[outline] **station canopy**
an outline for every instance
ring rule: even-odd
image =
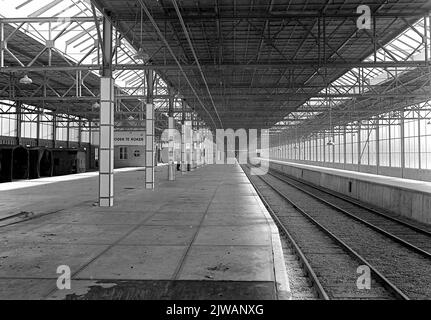
[[[430,95],[429,49],[430,34],[429,1],[421,0],[412,1],[398,0],[369,2],[365,1],[341,1],[221,0],[207,1],[185,0],[99,0],[87,1],[65,0],[19,0],[16,5],[1,9],[4,18],[25,17],[41,20],[24,24],[12,36],[7,48],[16,56],[9,54],[5,56],[7,66],[20,66],[20,61],[27,65],[35,59],[32,66],[51,65],[59,69],[50,72],[30,71],[29,75],[34,81],[32,90],[21,89],[20,95],[27,103],[40,104],[33,92],[48,74],[51,88],[46,89],[50,98],[43,101],[44,105],[53,105],[57,95],[62,96],[74,84],[73,65],[88,66],[79,71],[84,79],[80,100],[62,101],[71,113],[97,117],[92,107],[99,94],[98,74],[100,67],[100,52],[97,39],[103,16],[114,24],[115,64],[114,78],[125,109],[132,110],[140,103],[139,99],[132,100],[134,95],[145,95],[145,71],[151,68],[156,70],[158,82],[155,95],[156,106],[165,111],[168,86],[175,89],[176,103],[184,99],[189,107],[197,112],[202,120],[211,128],[270,128],[305,135],[335,125],[339,125],[428,100]],[[361,4],[369,5],[373,22],[370,29],[357,29],[357,7]],[[6,37],[21,23],[4,19]],[[5,87],[12,74],[3,72],[0,79],[0,85]],[[88,17],[87,21],[70,21],[64,17]],[[44,50],[51,39],[56,39],[52,50]],[[55,18],[48,22],[43,18]],[[137,60],[137,51],[142,56]]]

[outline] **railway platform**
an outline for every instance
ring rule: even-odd
[[[98,175],[87,174],[69,181],[58,181],[2,190],[0,216],[5,218],[0,226],[0,241],[2,245],[0,256],[0,299],[290,299],[290,290],[278,230],[247,177],[239,165],[210,165],[184,175],[177,173],[176,181],[167,181],[167,167],[157,167],[155,191],[146,190],[144,186],[145,172],[140,168],[116,172],[115,206],[111,208],[96,207]],[[67,277],[67,267],[70,271],[70,288],[58,286],[59,277]],[[8,203],[8,199],[14,199],[15,207]]]

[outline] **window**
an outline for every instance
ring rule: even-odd
[[[405,163],[405,167],[410,168],[419,168],[419,139],[418,120],[418,116],[416,112],[408,111],[403,113],[405,118],[404,123],[404,133]]]
[[[391,166],[390,157],[390,140],[388,120],[380,120],[379,137],[379,153],[380,161],[379,166],[389,167]]]
[[[391,138],[390,142],[391,158],[391,166],[394,167],[401,167],[401,121],[398,119],[394,120],[396,121],[391,122],[390,127],[390,134]]]
[[[140,150],[135,150],[134,153],[134,157],[140,157]]]
[[[128,159],[127,148],[128,147],[120,147],[120,151],[119,158],[121,160],[126,160]]]
[[[6,102],[8,104],[2,105],[0,102],[0,112],[2,112],[2,114],[0,114],[0,136],[15,136],[16,134],[16,115],[13,113],[16,112],[15,107],[14,107]]]

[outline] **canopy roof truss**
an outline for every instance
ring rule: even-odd
[[[281,121],[295,127],[286,133],[304,135],[326,128],[426,100],[430,97],[430,72],[429,1],[424,0],[357,1],[325,2],[266,0],[108,0],[77,1],[71,0],[44,0],[35,10],[20,18],[10,17],[0,20],[5,35],[1,46],[2,62],[0,69],[0,96],[33,103],[43,100],[45,104],[66,104],[71,112],[88,117],[92,116],[92,102],[98,98],[98,72],[101,68],[99,39],[102,18],[109,19],[115,26],[114,76],[118,85],[117,103],[126,118],[139,110],[141,102],[146,97],[145,70],[154,69],[158,75],[155,95],[160,112],[167,112],[167,101],[174,93],[176,117],[180,118],[183,112],[182,101],[208,125],[214,128],[271,128]],[[371,30],[358,30],[356,7],[364,3],[371,7],[373,21]],[[34,81],[32,87],[24,88],[15,82],[26,72]],[[14,8],[19,11],[35,1],[22,1]],[[146,57],[140,61],[133,57],[140,48]],[[49,31],[37,31],[30,36],[25,30],[39,29],[43,25]],[[78,10],[71,15],[68,9]]]

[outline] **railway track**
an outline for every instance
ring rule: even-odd
[[[354,204],[338,197],[334,206],[330,194],[316,195],[311,191],[299,186],[299,181],[288,182],[289,178],[275,174],[268,174],[264,176],[249,176],[248,167],[243,166],[244,170],[266,203],[283,233],[288,232],[306,259],[316,278],[310,277],[313,283],[317,280],[329,299],[431,299],[431,277],[428,273],[431,267],[431,261],[426,240],[429,236],[427,231],[376,214],[364,207],[353,209]],[[362,271],[365,265],[370,269],[372,281],[370,289],[359,289],[357,285],[359,267]]]
[[[271,170],[269,174],[310,195],[316,199],[329,206],[352,217],[376,230],[422,255],[431,259],[431,232],[421,227],[412,224],[408,222],[392,216],[353,199],[349,198],[326,189],[319,188],[309,183],[301,181],[274,170]]]

